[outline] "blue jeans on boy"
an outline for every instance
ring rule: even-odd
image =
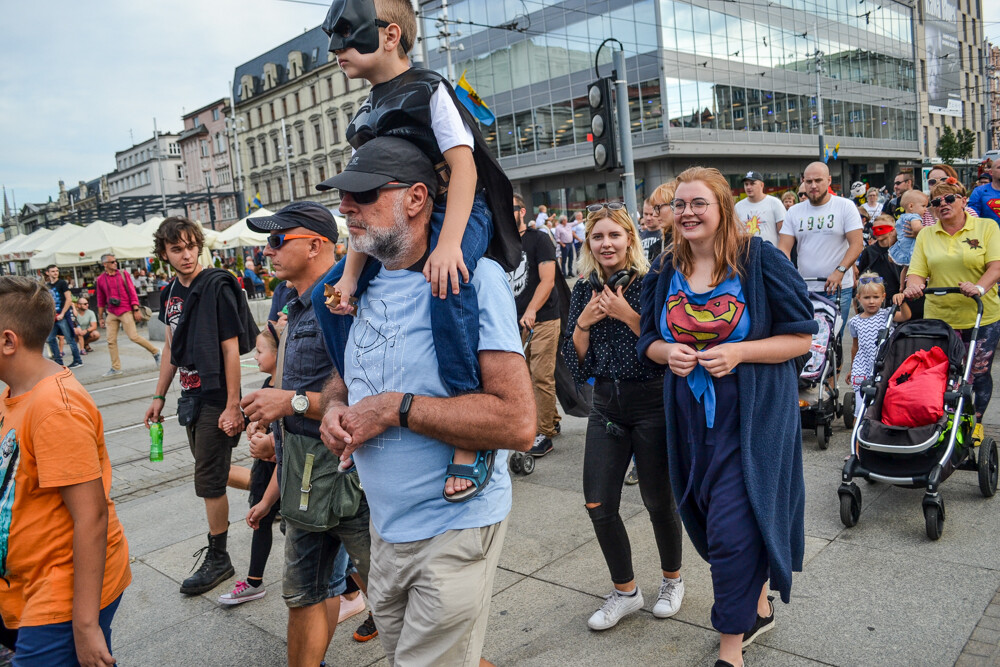
[[[459,275],[460,291],[457,295],[449,291],[446,299],[432,298],[431,312],[432,328],[441,377],[450,394],[455,395],[479,389],[480,383],[480,371],[478,361],[479,315],[478,300],[473,285],[463,281]],[[333,315],[325,306],[324,285],[334,285],[342,277],[345,261],[336,264],[316,286],[312,294],[312,304],[322,329],[329,356],[342,377],[344,372],[344,352],[353,317]],[[491,239],[493,226],[491,213],[482,192],[475,197],[470,217],[463,236],[461,246],[464,261],[471,277],[479,260],[484,255]],[[431,227],[430,249],[436,248],[445,213],[446,197],[440,197],[435,201],[430,223]],[[359,277],[355,297],[360,296],[381,268],[381,264],[370,257]]]
[[[61,623],[24,627],[19,628],[13,665],[17,667],[49,667],[57,665],[61,667],[79,666],[76,653],[72,621],[67,621]],[[109,650],[111,652],[111,623],[121,600],[121,595],[99,612],[99,623]]]
[[[62,335],[70,346],[73,357],[73,364],[82,364],[82,358],[73,332],[72,321],[68,312],[62,319],[55,322],[52,330],[47,340],[53,360],[59,365],[63,365],[63,360],[62,355],[59,351],[57,336]]]
[[[342,543],[334,560],[333,574],[330,580],[329,589],[329,599],[344,594],[347,589],[347,581],[349,576],[358,572]]]

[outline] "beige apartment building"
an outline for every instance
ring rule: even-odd
[[[914,34],[919,76],[918,96],[921,119],[921,145],[925,169],[937,160],[937,143],[946,126],[956,133],[961,129],[970,129],[976,136],[976,147],[968,163],[955,165],[960,172],[968,171],[973,175],[981,157],[987,149],[986,83],[983,18],[982,0],[917,0]]]
[[[355,111],[368,94],[369,84],[363,80],[349,80],[340,69],[334,56],[327,51],[329,40],[320,28],[316,27],[236,68],[233,82],[235,106],[235,139],[241,165],[246,202],[251,202],[258,193],[263,206],[275,211],[292,201],[307,200],[318,201],[331,208],[339,206],[339,196],[335,190],[322,193],[315,189],[316,184],[341,171],[351,155],[351,148],[345,138],[346,129]]]

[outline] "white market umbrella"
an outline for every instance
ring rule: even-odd
[[[49,264],[55,264],[61,266],[81,266],[98,264],[103,254],[111,253],[121,260],[146,258],[152,254],[152,248],[143,235],[125,227],[111,224],[101,220],[97,220],[84,228],[82,232],[54,246],[49,247],[32,258],[31,264],[32,268],[41,268]]]
[[[38,248],[45,239],[53,233],[53,230],[48,228],[41,228],[27,235],[20,235],[0,246],[0,257],[4,260],[12,260],[25,259]]]
[[[42,269],[49,264],[57,263],[48,258],[59,249],[71,248],[82,238],[85,228],[79,225],[65,224],[55,229],[53,233],[45,237],[30,257],[29,266],[33,269]]]
[[[274,213],[265,208],[260,208],[223,231],[219,233],[212,248],[217,249],[223,249],[247,246],[261,246],[266,245],[268,235],[252,231],[247,224],[247,219],[263,216],[269,216]]]

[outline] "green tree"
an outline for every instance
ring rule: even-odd
[[[958,131],[957,136],[951,128],[946,126],[937,144],[937,156],[946,164],[952,164],[955,160],[972,158],[975,148],[975,136],[973,132],[964,128]]]
[[[938,140],[936,148],[938,157],[946,164],[951,164],[960,157],[959,152],[958,140],[955,134],[950,127],[946,126],[941,136]]]

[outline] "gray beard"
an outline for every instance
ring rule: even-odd
[[[394,265],[409,252],[412,242],[410,236],[404,209],[403,198],[398,196],[393,206],[394,225],[390,228],[372,227],[365,224],[361,224],[366,230],[366,234],[351,237],[351,242],[355,250],[374,258],[384,265]],[[358,225],[360,221],[348,217],[348,223]]]

